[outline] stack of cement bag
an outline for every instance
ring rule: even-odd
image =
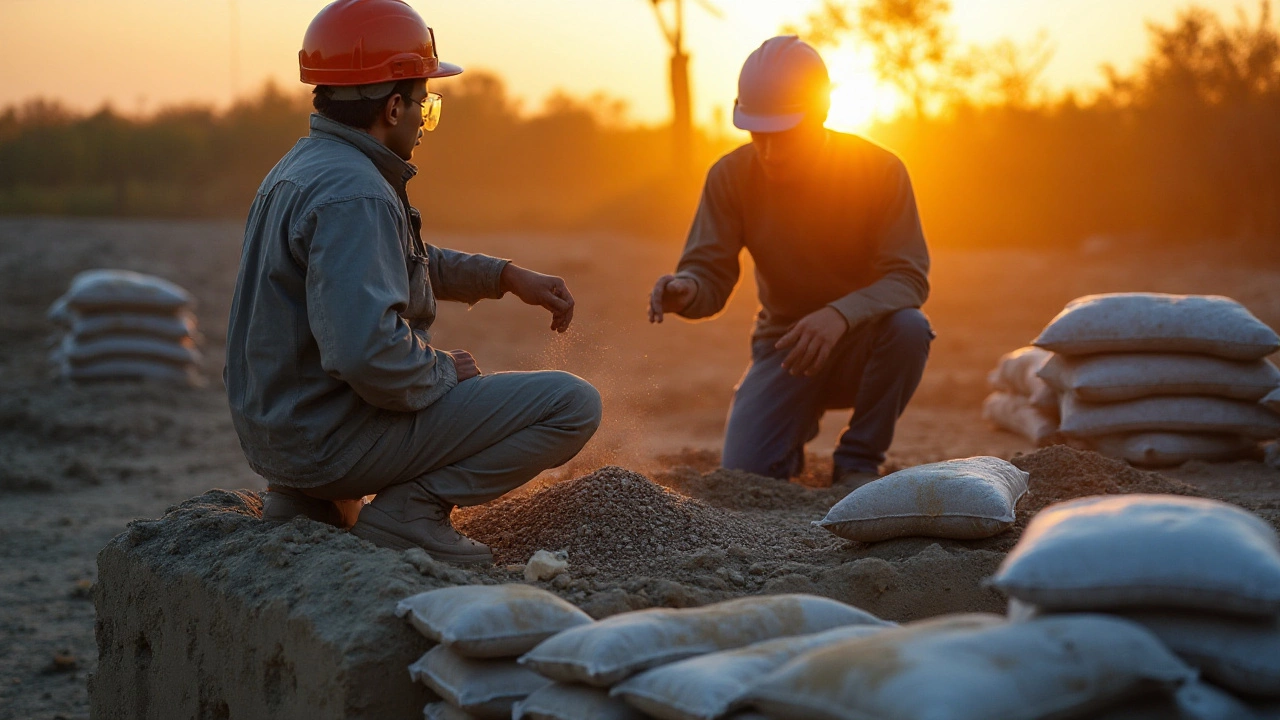
[[[1087,296],[1071,302],[1045,329],[1033,344],[1052,353],[1036,374],[1061,396],[1059,433],[1104,454],[1149,466],[1173,465],[1190,460],[1226,460],[1255,452],[1259,441],[1280,437],[1280,415],[1258,402],[1280,385],[1280,372],[1265,357],[1280,348],[1280,337],[1237,302],[1225,297],[1130,293]]]
[[[992,391],[984,401],[982,417],[998,427],[1021,435],[1037,445],[1042,445],[1057,433],[1059,413],[1059,394],[1037,375],[1054,353],[1035,347],[1025,347],[1002,356],[996,367],[988,376],[989,387]]]
[[[1274,713],[1280,698],[1280,545],[1275,530],[1262,519],[1236,506],[1211,500],[1165,495],[1128,495],[1085,498],[1049,506],[1033,519],[1016,547],[1005,560],[990,583],[1011,598],[1009,618],[1014,622],[1090,616],[1076,613],[1099,613],[1143,628],[1211,684],[1254,706],[1269,702]],[[1223,717],[1252,717],[1244,712]]]
[[[61,328],[61,335],[51,356],[60,378],[78,382],[121,379],[149,379],[197,386],[203,383],[199,370],[201,356],[197,348],[198,334],[193,312],[194,300],[186,290],[164,279],[131,271],[100,269],[83,272],[75,276],[68,290],[49,310],[48,317]]]

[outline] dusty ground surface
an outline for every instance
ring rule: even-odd
[[[241,227],[233,223],[0,220],[0,432],[0,718],[88,717],[85,677],[95,668],[91,587],[95,579],[94,554],[134,518],[160,517],[168,507],[213,487],[261,489],[262,483],[245,465],[231,427],[219,381],[226,316],[238,261]],[[744,368],[755,292],[746,281],[725,315],[711,322],[646,325],[642,309],[652,278],[669,270],[679,249],[608,236],[502,237],[435,239],[441,245],[507,256],[536,269],[565,276],[579,303],[573,332],[553,337],[543,312],[511,300],[445,308],[435,338],[440,347],[471,349],[484,371],[558,367],[578,373],[601,388],[607,405],[604,427],[579,460],[541,479],[539,487],[611,464],[636,469],[706,504],[738,513],[735,532],[777,533],[778,547],[797,556],[764,559],[775,565],[751,572],[761,558],[717,550],[670,573],[710,594],[762,590],[779,577],[791,576],[786,587],[806,589],[798,579],[853,556],[945,560],[925,544],[875,548],[835,544],[807,528],[836,497],[831,491],[753,484],[741,478],[710,475],[731,389]],[[889,467],[981,454],[1009,457],[1032,449],[1019,438],[989,429],[978,416],[987,372],[1001,354],[1027,342],[1067,301],[1084,293],[1128,290],[1225,294],[1237,298],[1273,327],[1280,327],[1280,270],[1229,259],[1231,253],[1175,251],[1128,256],[1091,245],[1092,252],[952,251],[935,253],[933,296],[926,308],[939,333],[921,389],[901,423]],[[210,386],[191,390],[119,384],[72,388],[52,383],[47,376],[45,310],[77,271],[95,267],[119,267],[160,274],[187,287],[199,298]],[[1280,511],[1280,475],[1257,462],[1188,466],[1163,475],[1198,492],[1238,502],[1275,521]],[[830,464],[824,457],[844,419],[832,412],[817,440],[805,485],[822,485]],[[600,578],[577,576],[588,584],[559,590],[591,597],[625,583],[616,569],[593,565]],[[679,601],[660,596],[661,588],[637,586],[612,595],[610,612],[638,603]],[[1006,537],[966,551],[1000,553],[1011,540]],[[521,538],[510,538],[508,552],[515,561]],[[538,500],[531,494],[510,502]]]

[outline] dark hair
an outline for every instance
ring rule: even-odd
[[[418,80],[409,79],[398,81],[391,92],[379,99],[335,100],[330,97],[328,86],[316,86],[313,92],[313,106],[318,113],[329,119],[357,129],[366,130],[372,127],[376,119],[383,109],[388,98],[397,93],[406,99],[412,97],[412,92]]]

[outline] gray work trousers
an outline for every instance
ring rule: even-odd
[[[425,410],[404,414],[403,421],[393,424],[347,475],[332,483],[303,490],[307,495],[328,500],[353,499],[376,493],[391,486],[415,481],[442,500],[464,507],[491,501],[531,480],[543,470],[564,464],[579,452],[598,428],[602,411],[600,395],[592,385],[572,374],[556,371],[497,373],[464,380]]]

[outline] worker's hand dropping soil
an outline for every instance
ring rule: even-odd
[[[665,312],[680,312],[688,306],[696,293],[697,287],[694,281],[669,274],[661,277],[657,280],[650,296],[649,319],[650,323],[661,323]]]
[[[826,306],[806,316],[796,323],[774,346],[778,349],[793,348],[781,364],[792,376],[805,375],[812,376],[824,366],[836,344],[848,329],[848,323],[840,313],[832,307]]]
[[[574,300],[562,278],[539,273],[508,263],[501,272],[501,291],[512,293],[526,304],[544,307],[552,314],[551,330],[562,334],[568,329],[573,317]]]

